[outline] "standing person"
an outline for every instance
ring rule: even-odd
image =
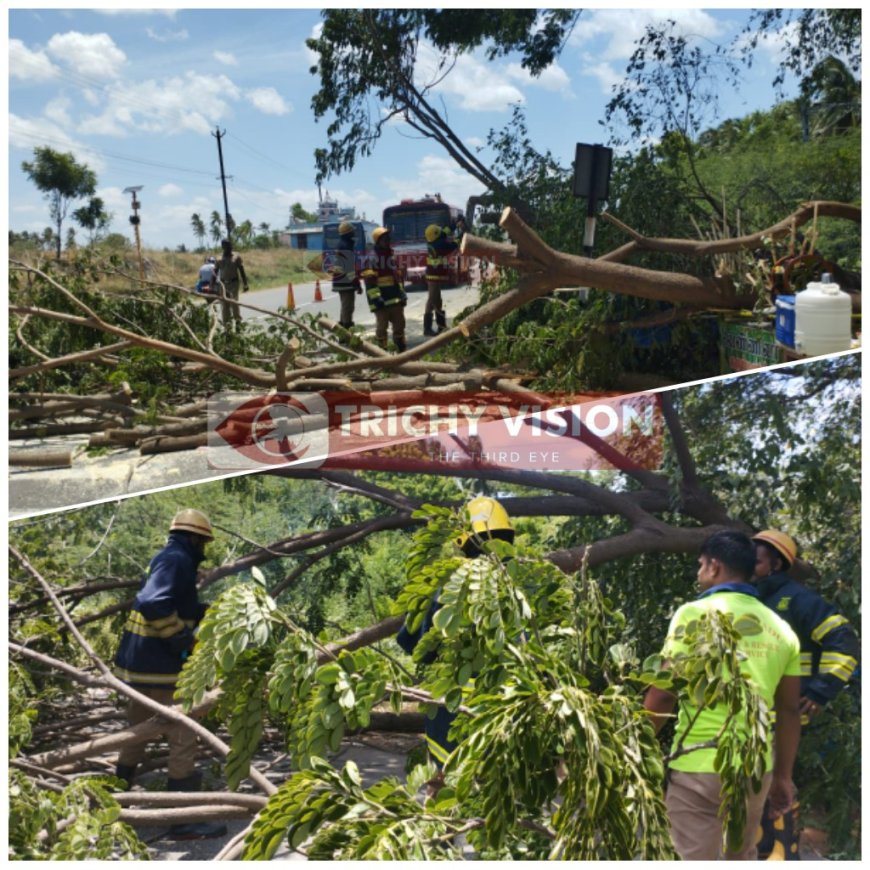
[[[756,547],[756,560],[753,579],[761,601],[788,622],[799,639],[801,655],[801,684],[800,701],[801,723],[805,726],[825,708],[846,686],[857,666],[860,649],[858,638],[845,617],[832,605],[815,592],[792,579],[788,574],[797,557],[797,545],[790,536],[778,530],[763,530],[752,537]],[[765,859],[774,852],[783,860],[799,860],[799,844],[798,805],[796,801],[789,811],[776,821],[763,817],[762,834],[759,844],[759,857]]]
[[[356,254],[354,244],[355,227],[349,222],[344,221],[338,226],[339,240],[338,245],[334,253],[334,260],[329,269],[332,280],[332,291],[339,293],[340,303],[339,325],[347,329],[352,328],[355,303],[354,294],[362,294],[362,287],[356,261]]]
[[[666,659],[691,650],[677,636],[678,630],[712,610],[728,614],[735,618],[751,618],[758,626],[757,633],[741,636],[736,645],[743,657],[741,669],[775,716],[775,752],[771,761],[770,734],[761,791],[747,793],[747,816],[742,845],[735,853],[727,852],[724,857],[741,860],[755,860],[757,831],[767,796],[772,816],[779,817],[790,808],[793,797],[792,771],[800,735],[800,644],[790,626],[760,601],[755,587],[750,583],[755,562],[754,545],[744,534],[728,530],[711,535],[701,547],[698,572],[699,598],[680,607],[672,618],[662,653]],[[721,780],[714,766],[716,747],[703,744],[713,741],[726,720],[727,712],[722,704],[699,709],[688,699],[652,686],[644,699],[658,732],[679,700],[679,711],[673,748],[699,747],[671,759],[666,799],[674,846],[683,860],[714,860],[722,856]]]
[[[376,322],[376,343],[386,349],[387,343],[388,327],[392,327],[393,340],[399,352],[406,350],[404,307],[408,301],[404,291],[401,278],[396,271],[389,230],[384,227],[378,227],[373,231],[374,253],[367,269],[363,271],[370,310],[374,313]]]
[[[483,496],[470,500],[466,506],[473,534],[464,534],[458,543],[467,559],[476,559],[485,553],[481,546],[486,540],[498,539],[513,543],[514,531],[507,511],[496,499]],[[457,715],[440,705],[434,718],[427,718],[425,724],[426,743],[430,758],[438,769],[438,774],[429,782],[430,794],[435,793],[443,783],[443,765],[458,744],[448,738],[450,727]],[[434,616],[440,606],[436,594],[419,628],[412,633],[403,625],[396,638],[398,644],[406,653],[411,654],[423,636],[432,628]],[[422,664],[430,664],[437,659],[437,652],[431,652],[424,659]],[[487,566],[483,564],[480,570],[486,570]]]
[[[234,304],[239,298],[239,287],[241,282],[244,292],[250,290],[241,257],[233,254],[230,240],[225,238],[222,242],[222,255],[217,264],[218,278],[223,285],[222,316],[224,326],[228,325],[231,319],[238,325],[241,321],[238,305]]]
[[[447,231],[435,224],[430,224],[425,231],[427,246],[426,277],[428,293],[424,316],[424,336],[433,336],[447,328],[446,318],[443,308],[441,290],[449,280],[449,256],[459,248]],[[437,330],[433,330],[433,315],[437,325]]]
[[[167,543],[152,559],[147,576],[135,598],[132,610],[124,629],[115,661],[114,673],[122,680],[160,704],[171,706],[180,671],[194,644],[194,630],[205,614],[206,605],[199,601],[196,586],[197,567],[205,557],[205,545],[214,539],[211,524],[202,512],[185,508],[177,513],[171,523]],[[203,775],[195,771],[196,735],[189,729],[171,723],[166,726],[165,735],[169,744],[168,791],[183,792],[200,791]],[[208,823],[174,824],[169,834],[176,839],[193,839],[224,836],[226,825]],[[145,744],[122,748],[115,775],[131,785],[136,767],[145,758]],[[152,717],[152,711],[132,698],[127,709],[131,726]]]
[[[199,270],[196,290],[198,293],[211,294],[215,293],[215,288],[217,277],[216,257],[212,256],[208,256]]]

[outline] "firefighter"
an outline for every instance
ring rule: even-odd
[[[152,559],[148,572],[136,596],[116,654],[114,672],[122,680],[153,700],[171,707],[180,671],[194,644],[194,630],[205,614],[206,605],[199,601],[196,586],[197,567],[205,557],[205,547],[213,538],[212,527],[206,515],[195,509],[183,509],[176,514],[170,525],[167,544]],[[181,792],[200,791],[203,775],[195,770],[196,735],[186,727],[171,723],[166,725],[165,736],[169,744],[168,791]],[[171,826],[170,836],[175,839],[195,839],[224,836],[226,825],[209,823],[185,823]],[[136,767],[145,758],[145,744],[123,747],[119,755],[116,776],[130,785],[133,781]],[[128,708],[128,717],[131,727],[154,715],[151,709],[131,698]]]
[[[801,651],[801,721],[804,726],[845,688],[858,663],[859,643],[855,633],[844,616],[835,607],[813,591],[793,580],[787,573],[797,557],[797,545],[790,536],[778,530],[764,530],[752,537],[756,547],[755,585],[763,602],[787,621],[799,638]],[[798,860],[799,855],[798,805],[797,801],[784,817],[773,822],[764,815],[759,846],[759,857],[770,860]]]
[[[482,496],[471,499],[466,506],[472,532],[464,533],[456,543],[468,559],[476,559],[484,554],[483,545],[486,540],[498,539],[513,543],[514,530],[507,512],[501,503],[490,497]],[[426,718],[425,733],[427,747],[430,758],[438,769],[438,774],[429,784],[429,794],[434,794],[443,783],[443,767],[448,757],[458,745],[448,737],[450,727],[457,715],[449,711],[440,705],[434,718]],[[396,638],[398,644],[406,653],[411,654],[421,639],[433,627],[433,618],[439,607],[437,592],[420,626],[413,634],[403,625]],[[429,652],[422,660],[422,664],[430,664],[437,659],[437,652]],[[486,570],[488,565],[482,564],[480,570]]]
[[[375,314],[376,326],[376,343],[384,349],[387,345],[388,326],[392,327],[393,340],[399,352],[406,350],[404,306],[408,303],[400,275],[396,271],[389,230],[384,227],[378,227],[373,231],[374,253],[362,275],[365,280],[367,296],[370,309]]]
[[[459,248],[448,232],[435,224],[430,224],[424,232],[427,243],[426,277],[428,293],[424,316],[424,336],[433,336],[447,328],[446,319],[442,303],[441,290],[449,280],[449,256]],[[437,325],[437,330],[433,330],[433,315]]]
[[[362,287],[359,272],[357,268],[354,241],[355,227],[349,222],[343,221],[338,226],[339,241],[334,254],[334,260],[328,270],[332,280],[332,290],[338,293],[340,298],[340,307],[339,324],[346,329],[352,328],[355,303],[354,294],[362,294]]]
[[[222,255],[217,264],[218,278],[223,285],[222,296],[222,319],[225,327],[232,319],[236,327],[240,324],[241,318],[238,305],[232,303],[238,301],[240,282],[245,293],[250,289],[241,257],[233,254],[231,242],[228,238],[222,241]]]

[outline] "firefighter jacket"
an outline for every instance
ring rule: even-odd
[[[383,308],[396,305],[405,305],[407,298],[400,280],[394,269],[394,256],[391,248],[376,248],[374,253],[362,275],[365,280],[367,297],[370,310],[374,312]]]
[[[456,717],[456,713],[451,713],[444,707],[439,705],[434,718],[427,717],[424,724],[427,748],[432,759],[440,770],[448,757],[458,745],[455,741],[449,739],[448,735],[452,724]],[[434,615],[440,607],[436,593],[420,627],[413,634],[403,625],[396,638],[397,643],[406,653],[411,654],[423,636],[432,628]],[[431,651],[421,658],[421,664],[431,664],[437,657],[437,652]]]
[[[443,233],[432,243],[428,244],[427,250],[426,273],[426,281],[445,283],[449,281],[449,256],[458,249],[457,243]]]
[[[171,532],[167,544],[151,561],[148,573],[134,601],[133,608],[125,626],[115,661],[114,674],[133,686],[174,686],[184,661],[193,645],[193,630],[205,614],[206,606],[199,601],[196,588],[196,569],[203,558],[184,532]]]
[[[357,270],[353,236],[349,234],[344,236],[340,236],[338,245],[332,254],[327,268],[332,280],[332,290],[339,293],[356,291],[360,286],[360,278]]]
[[[846,685],[858,663],[859,642],[847,620],[830,604],[813,591],[793,580],[783,572],[778,572],[757,581],[756,585],[762,601],[787,621],[799,637],[801,650],[801,695],[823,705],[832,700]]]

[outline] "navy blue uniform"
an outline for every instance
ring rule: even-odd
[[[819,704],[827,704],[844,688],[856,668],[860,649],[858,639],[845,617],[815,592],[796,582],[783,572],[777,572],[759,580],[756,585],[763,602],[787,621],[799,637],[801,648],[801,695]]]
[[[139,687],[170,687],[175,685],[185,657],[193,644],[193,629],[203,617],[207,606],[199,601],[196,586],[196,570],[204,557],[184,532],[171,532],[167,544],[151,561],[148,574],[135,598],[133,608],[125,626],[115,663],[114,674],[131,685]]]
[[[448,711],[444,706],[439,705],[435,717],[431,719],[427,717],[425,723],[425,735],[428,750],[437,767],[441,768],[448,757],[458,744],[448,738],[450,728],[457,715]],[[397,644],[407,653],[411,654],[421,639],[431,627],[434,615],[440,607],[436,594],[417,632],[411,633],[404,624],[396,637]],[[430,651],[420,660],[424,664],[431,664],[437,656],[435,651]]]

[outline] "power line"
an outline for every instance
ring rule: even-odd
[[[75,143],[71,145],[69,141],[47,135],[30,133],[19,129],[17,133],[20,137],[29,139],[37,143],[45,141],[55,143],[64,147],[75,147],[102,157],[134,163],[141,165],[204,176],[214,178],[213,173],[209,171],[178,166],[157,161],[149,160],[143,158],[133,157],[102,150],[85,144]],[[11,127],[15,126],[14,122]]]
[[[228,133],[226,135],[228,136],[256,155],[272,163],[276,166],[289,172],[294,172],[295,170],[259,151],[246,143],[234,134]]]

